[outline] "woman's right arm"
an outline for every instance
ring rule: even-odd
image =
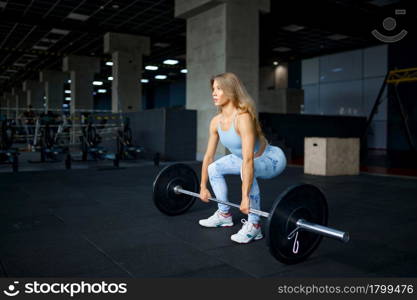
[[[200,193],[200,197],[203,201],[208,202],[208,197],[212,197],[211,196],[207,188],[208,174],[208,167],[214,160],[215,154],[217,147],[219,139],[217,128],[217,117],[214,117],[210,123],[209,134],[209,138],[207,147],[206,152],[203,159],[201,175]]]

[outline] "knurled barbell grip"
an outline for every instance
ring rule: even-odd
[[[174,188],[174,192],[176,193],[180,193],[189,195],[200,198],[198,197],[201,196],[197,193],[196,193],[182,189],[180,186],[175,186]],[[209,198],[209,200],[219,203],[223,204],[237,208],[240,208],[240,205],[231,202],[219,200],[215,198]],[[260,216],[268,218],[270,214],[259,210],[254,209],[250,209],[249,212]]]

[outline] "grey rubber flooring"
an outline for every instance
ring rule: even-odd
[[[300,182],[311,183],[320,187],[327,196],[329,207],[329,225],[351,232],[351,241],[347,244],[325,238],[319,247],[305,262],[295,265],[283,265],[270,255],[264,239],[245,245],[239,245],[232,242],[229,236],[240,229],[240,220],[244,216],[234,209],[235,227],[210,229],[199,227],[198,220],[212,214],[217,207],[214,203],[206,204],[199,201],[184,215],[173,217],[163,215],[155,207],[152,200],[152,182],[159,169],[148,162],[119,169],[92,167],[69,170],[53,169],[46,171],[29,170],[17,173],[4,172],[0,174],[0,276],[5,277],[206,277],[214,278],[255,277],[417,277],[417,180],[401,178],[366,175],[326,177],[303,175],[303,168],[289,167],[279,177],[269,180],[259,180],[262,193],[262,209],[268,211],[278,194],[290,185]],[[236,176],[227,176],[230,193],[230,201],[238,202],[240,193],[240,178]],[[195,162],[190,164],[199,173],[201,164]]]

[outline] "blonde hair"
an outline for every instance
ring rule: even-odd
[[[216,80],[218,84],[227,98],[231,100],[240,113],[249,113],[255,125],[256,135],[258,138],[266,140],[263,133],[258,119],[254,101],[248,93],[243,84],[235,74],[230,72],[225,72],[212,77],[210,81],[211,85],[211,89],[213,89],[213,84]],[[221,107],[219,107],[219,113],[221,113]]]

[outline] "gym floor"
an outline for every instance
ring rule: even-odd
[[[290,166],[278,177],[270,180],[260,180],[263,210],[268,211],[278,194],[291,184],[302,182],[315,184],[325,192],[329,206],[329,225],[350,232],[351,240],[348,244],[324,238],[318,249],[303,263],[289,266],[279,263],[270,255],[264,239],[245,245],[239,245],[232,242],[229,237],[240,228],[240,220],[244,216],[233,209],[235,227],[209,229],[198,226],[198,220],[211,215],[216,208],[215,203],[205,204],[198,200],[188,213],[174,217],[163,216],[155,207],[152,200],[152,183],[159,169],[149,163],[143,163],[117,169],[91,166],[87,169],[36,171],[13,173],[7,172],[0,173],[0,277],[201,277],[205,278],[250,277],[417,277],[417,222],[415,215],[417,208],[417,181],[413,178],[371,175],[323,177],[304,175],[302,167]],[[239,202],[240,179],[237,175],[227,177],[230,194],[230,201]],[[201,165],[195,162],[188,162],[199,173]]]

